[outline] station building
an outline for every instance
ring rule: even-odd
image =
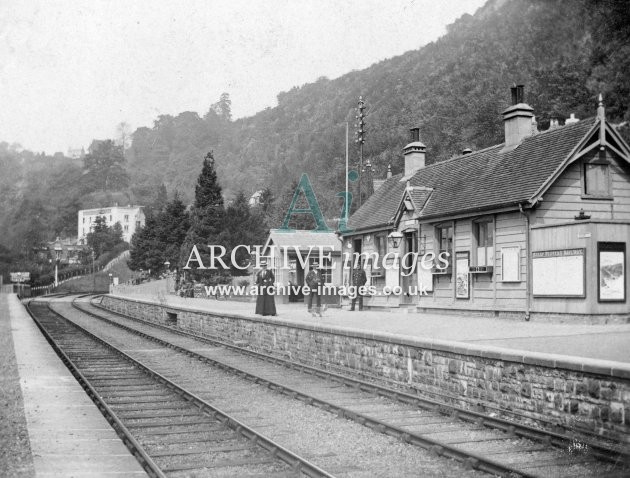
[[[325,285],[338,285],[348,282],[348,273],[343,277],[343,263],[341,255],[341,243],[337,235],[333,232],[323,232],[303,230],[290,230],[272,229],[262,249],[263,256],[274,259],[268,268],[274,272],[275,282],[287,286],[303,286],[307,275],[317,261]],[[304,302],[304,297],[301,293],[295,294],[278,294],[276,297],[279,303],[296,302]],[[321,297],[322,303],[336,304],[340,301],[338,295],[330,294]],[[320,262],[319,253],[320,249],[322,253],[322,259]]]
[[[145,225],[145,216],[141,206],[114,206],[110,207],[82,210],[78,210],[78,244],[86,244],[86,238],[88,233],[92,231],[95,222],[97,217],[102,217],[106,222],[108,226],[112,226],[119,222],[122,228],[123,240],[129,243],[133,235],[137,229]]]
[[[397,251],[399,257],[388,255],[385,265],[368,258],[368,276],[379,294],[365,299],[368,307],[406,308],[421,311],[473,314],[543,320],[625,321],[630,319],[629,284],[627,277],[630,234],[630,148],[607,121],[601,96],[595,117],[582,120],[570,118],[563,127],[555,124],[546,132],[538,132],[532,108],[523,102],[523,88],[512,88],[512,104],[503,113],[506,142],[478,151],[465,151],[462,155],[447,161],[426,165],[426,146],[420,142],[418,128],[412,129],[412,140],[404,149],[405,173],[388,178],[348,221],[348,230],[341,232],[344,251],[385,254]],[[414,259],[410,251],[428,259],[409,274],[405,262]],[[430,254],[448,253],[448,264],[433,260]],[[393,290],[396,285],[401,287],[400,294],[382,295],[383,289]]]

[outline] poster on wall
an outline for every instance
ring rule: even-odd
[[[514,246],[512,247],[503,247],[501,250],[501,261],[502,273],[501,277],[503,282],[520,282],[520,246]]]
[[[417,266],[418,278],[418,286],[419,290],[425,290],[429,292],[433,291],[433,276],[431,268],[424,268],[420,261]]]
[[[456,298],[469,299],[469,252],[456,252]]]
[[[532,252],[532,259],[533,296],[541,297],[585,297],[585,248],[577,248],[569,249]]]
[[[598,300],[601,302],[625,302],[626,279],[625,276],[625,243],[598,243]]]

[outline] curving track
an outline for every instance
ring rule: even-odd
[[[106,342],[52,311],[47,304],[32,302],[28,310],[46,337],[105,415],[150,476],[280,476],[332,477],[328,473],[263,436],[216,408],[180,387]]]

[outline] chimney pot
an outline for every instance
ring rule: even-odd
[[[410,128],[411,136],[411,141],[403,150],[405,164],[404,169],[404,178],[409,177],[418,170],[425,167],[426,146],[420,141],[419,134],[419,128]]]
[[[532,135],[532,129],[533,108],[524,103],[524,86],[521,85],[511,87],[512,105],[507,108],[503,111],[503,117],[505,133],[505,145],[502,151],[508,151],[517,147],[521,142],[525,138]]]
[[[565,125],[568,125],[576,123],[580,121],[579,119],[575,117],[575,113],[571,113],[569,118],[565,120]]]
[[[517,88],[515,84],[514,86],[510,87],[511,93],[511,105],[516,105],[517,103]]]

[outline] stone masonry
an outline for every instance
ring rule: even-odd
[[[149,321],[171,325],[176,314],[177,328],[233,342],[246,343],[253,349],[288,357],[306,364],[323,367],[343,373],[385,382],[436,400],[530,424],[557,430],[572,429],[582,437],[601,437],[630,442],[630,367],[618,363],[544,354],[518,355],[504,349],[476,346],[453,342],[424,340],[389,334],[373,334],[360,331],[306,324],[299,324],[276,318],[253,318],[224,314],[218,315],[204,311],[174,308],[162,304],[105,296],[101,303],[105,308]]]

